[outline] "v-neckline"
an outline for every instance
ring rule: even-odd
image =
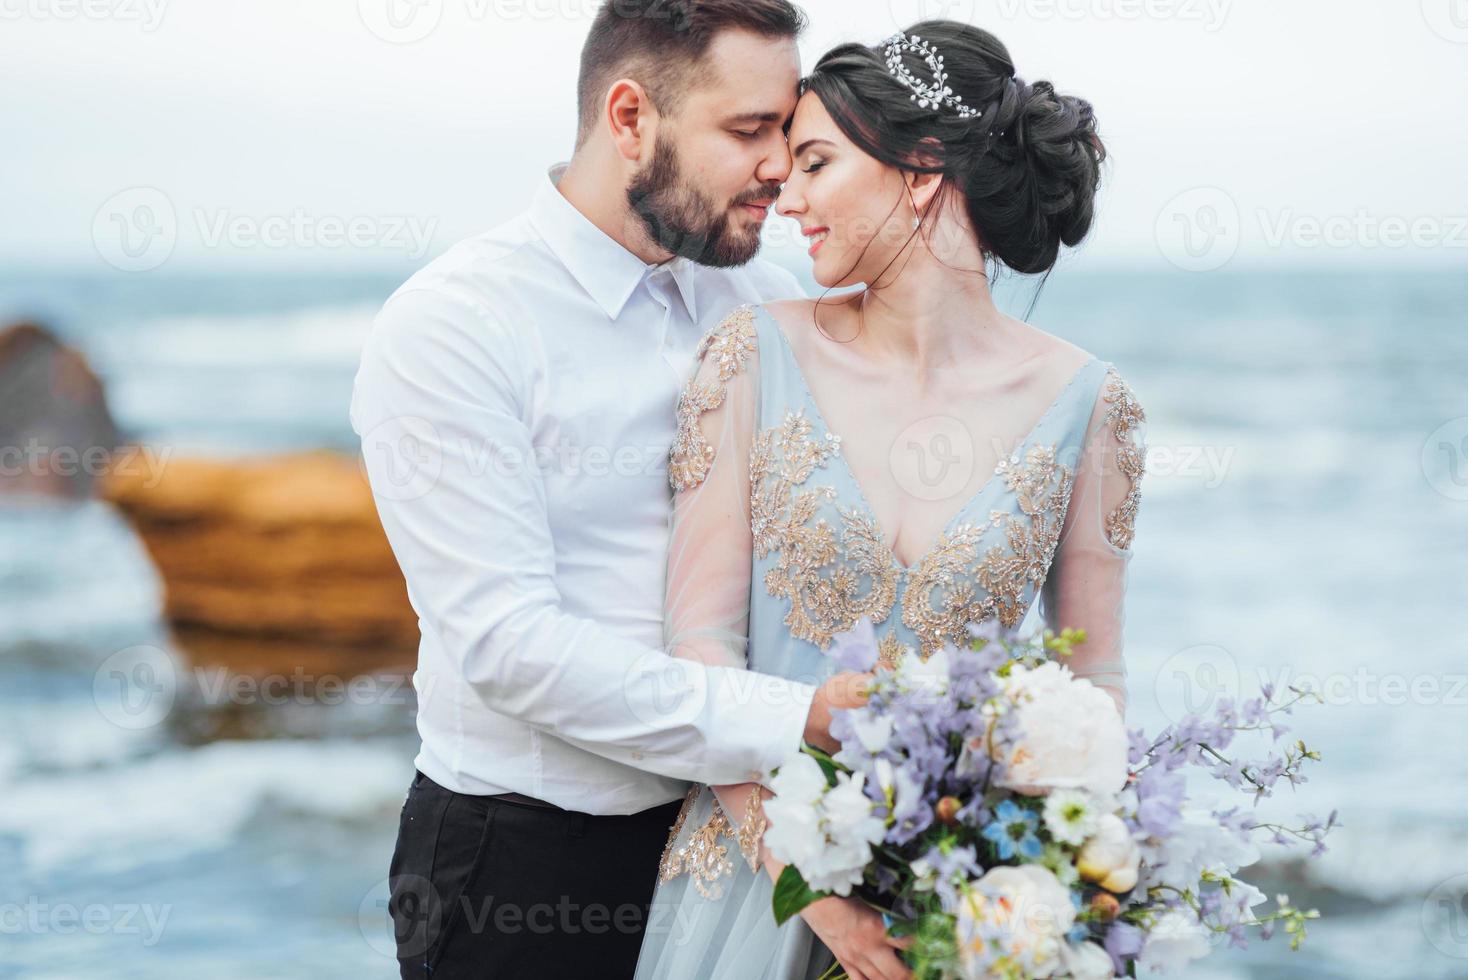
[[[765,316],[778,335],[809,408],[824,431],[837,445],[837,456],[863,508],[881,539],[889,560],[904,574],[912,572],[947,538],[954,526],[989,489],[998,473],[1000,462],[1021,458],[1029,443],[1079,379],[1098,359],[1092,355],[1078,368],[1008,456],[1001,457],[982,484],[941,527],[936,537],[925,550],[919,553],[911,565],[904,563],[896,553],[876,512],[870,503],[861,484],[840,446],[842,436],[833,430],[814,396],[806,376],[782,327],[772,314],[757,305],[753,309]]]

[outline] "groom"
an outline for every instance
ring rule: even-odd
[[[801,294],[794,277],[756,258],[762,223],[792,165],[782,130],[795,105],[802,13],[785,0],[610,0],[600,10],[581,55],[576,153],[541,180],[522,215],[450,249],[396,290],[377,318],[356,378],[351,413],[383,525],[406,579],[422,632],[415,683],[421,744],[391,863],[391,908],[403,977],[629,977],[645,930],[672,925],[646,922],[660,856],[688,782],[727,783],[761,779],[804,739],[829,747],[829,710],[851,703],[849,674],[820,686],[672,659],[662,649],[663,591],[671,500],[665,459],[674,436],[676,399],[703,334],[738,304]]]

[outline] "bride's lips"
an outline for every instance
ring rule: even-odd
[[[808,238],[829,232],[829,228],[823,226],[818,227],[802,229],[802,234]],[[813,257],[825,242],[825,238],[821,238],[813,243],[808,250],[808,254]]]

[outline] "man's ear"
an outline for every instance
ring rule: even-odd
[[[655,135],[657,113],[643,86],[634,80],[623,78],[615,81],[608,90],[604,116],[614,145],[619,155],[629,162],[637,162],[642,159],[645,148],[651,146]]]

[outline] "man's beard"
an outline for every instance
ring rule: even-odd
[[[635,175],[627,189],[628,207],[641,219],[652,242],[670,253],[687,258],[701,265],[724,268],[742,266],[757,254],[761,244],[758,228],[738,232],[732,225],[731,208],[739,204],[770,201],[778,194],[778,187],[761,188],[741,195],[722,209],[711,203],[693,186],[683,179],[682,170],[672,139],[660,136],[657,140],[650,163]]]

